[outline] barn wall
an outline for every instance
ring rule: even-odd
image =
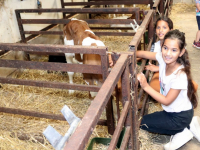
[[[22,0],[24,1],[18,0],[1,0],[0,13],[1,18],[0,31],[0,42],[7,43],[13,43],[17,42],[21,40],[19,31],[15,14],[15,9],[33,9],[37,8],[37,0]],[[60,18],[61,16],[61,14],[56,14],[50,13],[52,14],[46,13],[44,13],[40,15],[36,13],[32,13],[34,14],[22,14],[21,17],[25,19],[26,18],[39,18],[37,19],[44,18]],[[40,0],[42,3],[42,8],[61,8],[60,1],[61,0]],[[24,29],[27,30],[39,30],[43,28],[45,26],[43,25],[24,25]]]

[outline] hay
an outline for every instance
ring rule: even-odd
[[[22,109],[47,113],[56,114],[61,114],[60,111],[65,104],[79,117],[83,117],[91,103],[91,101],[89,98],[88,92],[76,91],[73,95],[69,95],[68,90],[62,89],[54,89],[38,87],[25,86],[17,85],[1,84],[2,88],[0,89],[1,107],[17,108]],[[62,121],[47,119],[31,117],[9,114],[1,113],[0,120],[1,121],[0,128],[1,133],[0,138],[0,148],[5,149],[18,149],[22,150],[41,149],[39,150],[48,149],[53,149],[53,148],[44,137],[42,133],[47,126],[50,125],[54,127],[60,134],[64,135],[67,131],[69,127],[67,121]],[[51,73],[47,73],[47,71],[37,70],[31,70],[25,69],[22,74],[18,74],[16,77],[20,79],[40,80],[45,81],[68,82],[68,77],[66,73],[56,72]],[[94,130],[92,134],[91,138],[96,137],[111,137],[107,132],[107,127],[101,126],[97,126]],[[79,84],[84,84],[83,78],[79,74],[75,74],[74,81]],[[100,119],[106,119],[105,111],[104,111]],[[42,59],[38,61],[47,61],[47,57],[41,57]]]
[[[129,45],[131,41],[133,38],[133,36],[100,36],[101,41],[105,43],[104,44],[108,47],[108,51],[111,52],[117,52],[128,51],[129,49]],[[96,14],[92,14],[92,18],[95,19],[110,19],[114,16],[113,15],[103,14],[99,15],[101,14],[94,15]],[[139,4],[134,7],[139,7],[141,11],[142,10],[149,10],[150,8],[145,5],[141,5]],[[119,32],[121,31],[115,30],[108,30],[106,31],[113,32]],[[133,7],[133,5],[126,5],[123,7]],[[100,25],[96,25],[92,25],[92,27],[99,27]],[[122,16],[122,14],[116,14],[117,17]],[[101,25],[101,28],[103,26],[105,26],[106,27],[110,25]],[[126,16],[131,16],[131,14],[126,14]],[[100,31],[105,32],[105,30],[97,30]],[[125,32],[127,31],[122,31]]]

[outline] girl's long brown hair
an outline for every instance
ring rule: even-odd
[[[173,39],[178,40],[179,44],[179,47],[181,51],[184,49],[185,49],[185,53],[180,57],[177,60],[177,62],[185,66],[184,67],[182,70],[186,73],[188,81],[188,89],[187,93],[188,97],[190,100],[193,106],[193,108],[196,108],[198,104],[197,97],[196,93],[195,92],[194,86],[192,82],[192,78],[190,68],[191,70],[191,65],[189,61],[189,58],[188,53],[186,49],[185,33],[184,35],[184,33],[179,31],[180,30],[173,30],[169,31],[166,35],[165,34],[164,41],[167,39]]]

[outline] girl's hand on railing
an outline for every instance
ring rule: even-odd
[[[137,78],[140,83],[140,85],[143,89],[148,86],[148,84],[145,76],[142,72],[138,74],[137,73]]]

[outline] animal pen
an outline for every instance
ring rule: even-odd
[[[40,61],[31,61],[31,57],[29,61],[15,60],[9,60],[1,59],[0,67],[41,70],[49,71],[66,72],[70,71],[74,72],[96,74],[102,74],[104,83],[101,87],[93,85],[77,84],[70,84],[65,82],[61,82],[12,78],[8,78],[0,77],[0,83],[5,84],[11,84],[60,89],[70,89],[82,91],[93,91],[98,93],[87,109],[87,111],[81,119],[81,123],[66,143],[64,149],[81,150],[85,148],[96,125],[108,126],[108,133],[112,135],[112,138],[108,148],[110,150],[115,149],[123,127],[125,130],[122,141],[119,149],[139,149],[138,130],[141,122],[140,118],[148,111],[148,94],[141,89],[138,92],[138,82],[136,78],[137,72],[142,72],[147,61],[143,59],[140,68],[136,69],[136,59],[135,52],[138,50],[150,50],[154,36],[153,24],[156,16],[156,10],[163,14],[168,15],[168,8],[173,2],[169,0],[156,0],[154,4],[148,0],[144,1],[144,4],[151,4],[151,10],[146,11],[142,11],[138,8],[87,8],[93,5],[129,4],[140,4],[139,0],[132,1],[91,1],[83,3],[66,3],[62,0],[61,0],[62,8],[60,9],[28,9],[16,10],[16,15],[21,36],[21,43],[10,44],[4,43],[0,43],[0,49],[6,52],[11,51],[23,51],[28,55],[63,55],[66,53],[97,54],[101,56],[101,66],[74,64],[60,63]],[[131,36],[131,39],[124,52],[115,52],[111,53],[114,64],[113,68],[109,70],[108,63],[108,47],[93,47],[71,46],[43,44],[27,44],[27,41],[33,38],[37,35],[45,34],[62,35],[62,31],[51,31],[50,29],[57,25],[67,24],[70,20],[69,18],[76,14],[131,14],[135,16],[135,20],[140,26],[136,32],[112,32],[117,29],[124,30],[133,30],[129,27],[111,27],[106,25],[118,24],[129,24],[134,21],[131,19],[85,19],[97,36]],[[65,121],[65,118],[61,115],[52,113],[48,113],[40,111],[25,110],[20,108],[0,107],[0,112],[57,120]],[[63,13],[63,19],[22,19],[20,13],[40,13]],[[48,24],[48,26],[40,31],[24,31],[23,24]],[[117,84],[121,77],[122,85],[122,105],[120,106],[118,89]],[[113,97],[116,97],[117,111],[117,120],[115,120],[112,104]],[[64,8],[66,6],[72,6],[74,5],[87,5],[83,8]],[[100,119],[101,116],[104,110],[106,110],[106,119]],[[142,110],[138,111],[138,107],[143,100]],[[145,75],[148,79],[150,72],[146,71]],[[32,34],[27,38],[25,34]],[[141,14],[146,16],[141,19]],[[102,27],[98,25],[105,25]],[[115,92],[113,96],[113,91]]]

